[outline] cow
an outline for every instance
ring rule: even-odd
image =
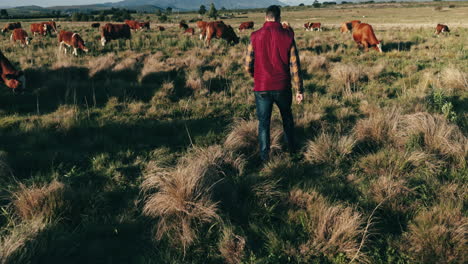
[[[199,20],[201,21],[197,21],[197,26],[199,30],[199,32],[202,32],[206,27],[208,23],[208,22],[203,21]]]
[[[253,29],[254,27],[254,22],[252,21],[248,21],[250,22],[242,22],[240,26],[239,27],[239,31],[241,32],[247,29]]]
[[[161,26],[157,26],[158,30],[161,31],[165,31],[165,27]]]
[[[238,44],[240,39],[235,33],[233,29],[230,25],[226,25],[223,21],[215,21],[213,22],[209,22],[205,29],[202,33],[203,36],[205,36],[205,46],[209,46],[212,38],[214,37],[220,39],[218,38],[222,38],[224,39],[229,43],[231,43]]]
[[[140,30],[140,25],[138,21],[132,20],[124,20],[124,23],[128,25],[130,28],[131,29],[137,31],[139,28]]]
[[[2,82],[9,88],[13,89],[13,92],[17,92],[24,91],[25,89],[25,85],[26,85],[24,72],[16,70],[15,68],[10,62],[3,54],[0,50],[0,82]]]
[[[362,22],[359,20],[351,20],[353,21],[344,22],[341,24],[340,31],[342,33],[350,32],[351,33],[353,29],[356,25],[360,24]]]
[[[64,45],[68,46],[73,48],[73,54],[78,57],[78,49],[79,49],[87,53],[89,51],[87,47],[86,48],[85,43],[84,41],[79,34],[67,31],[61,30],[59,34],[58,33],[59,50],[61,51]],[[67,49],[65,46],[64,52],[67,53]]]
[[[126,39],[130,39],[131,37],[130,27],[126,24],[115,24],[107,23],[102,27],[101,34],[101,42],[102,46],[106,46],[104,45],[111,40],[122,39],[120,38]]]
[[[190,27],[184,22],[182,20],[179,24],[179,28],[184,30],[184,31]]]
[[[44,36],[48,34],[50,35],[51,33],[52,27],[48,24],[37,23],[34,23],[30,24],[30,30],[34,37],[37,34]]]
[[[354,40],[358,45],[358,46],[362,45],[367,52],[369,47],[372,47],[379,52],[382,52],[382,48],[379,39],[378,41],[374,33],[372,26],[366,23],[360,23],[353,27],[353,30],[352,35]]]
[[[318,31],[322,31],[321,24],[322,23],[318,22],[316,23],[312,23],[310,26],[310,30],[313,31],[317,30]]]
[[[57,28],[56,22],[54,21],[49,21],[47,22],[41,22],[41,24],[45,25],[49,25],[54,32],[57,33],[58,33]]]
[[[10,31],[8,30],[13,30],[17,28],[22,28],[21,23],[19,22],[13,22],[11,23],[7,23],[1,31],[3,33]]]
[[[312,23],[308,22],[303,25],[303,26],[306,31],[308,31],[310,27],[310,24]]]
[[[140,29],[150,30],[150,22],[139,22],[139,25]]]
[[[14,42],[20,41],[22,47],[29,45],[30,41],[30,40],[26,31],[21,28],[17,28],[15,29],[14,29],[10,37],[10,39],[13,43]]]
[[[440,33],[448,32],[446,33],[450,32],[450,31],[447,25],[439,24],[437,24],[435,33],[433,34],[437,34],[439,37]]]
[[[100,23],[92,23],[91,26],[93,28],[99,28],[100,27]]]
[[[194,35],[195,31],[195,29],[193,28],[187,28],[184,32],[184,34],[190,35]]]

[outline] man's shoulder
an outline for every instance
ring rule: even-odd
[[[251,39],[255,37],[263,31],[263,27],[251,33]]]

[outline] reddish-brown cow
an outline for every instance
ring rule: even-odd
[[[79,34],[62,30],[58,36],[59,48],[60,52],[65,44],[66,46],[74,48],[73,49],[73,54],[78,57],[78,49],[85,51],[83,52],[88,52],[88,48],[85,46],[85,42],[84,41]],[[67,49],[65,46],[64,52],[67,53]]]
[[[24,90],[26,82],[25,81],[25,77],[23,71],[18,71],[3,54],[0,50],[0,82],[3,82],[7,87],[11,88],[15,92]]]
[[[21,28],[18,28],[14,29],[10,37],[10,40],[13,42],[20,41],[21,45],[22,46],[29,45],[30,40],[29,39],[27,32],[25,31]]]
[[[245,22],[241,23],[241,25],[239,27],[239,31],[243,31],[247,29],[253,29],[254,27],[254,22],[252,21],[248,21],[250,22]]]
[[[42,35],[44,36],[48,34],[50,35],[51,33],[52,28],[51,26],[47,24],[37,23],[32,23],[30,26],[30,30],[34,37],[37,34]]]
[[[197,21],[197,27],[198,27],[200,32],[202,32],[206,27],[208,23],[209,22],[201,21]]]
[[[322,23],[318,22],[316,23],[312,23],[310,26],[310,30],[313,31],[317,30],[318,31],[322,31],[321,24]]]
[[[361,23],[353,27],[353,31],[352,35],[354,40],[359,46],[362,45],[367,52],[369,47],[372,47],[379,52],[382,52],[382,48],[379,39],[378,41],[374,33],[373,29],[371,25],[365,23]]]
[[[140,29],[140,26],[138,21],[132,20],[124,20],[124,23],[128,25],[130,28],[131,29],[136,31],[136,30]]]
[[[49,25],[52,31],[53,30],[56,34],[57,32],[57,26],[55,21],[49,21],[47,22],[41,22],[41,24],[45,25]]]
[[[353,21],[344,22],[341,24],[340,31],[341,33],[352,32],[353,28],[354,27],[362,22],[359,20],[351,20]]]
[[[102,46],[106,46],[104,45],[111,40],[121,39],[122,38],[126,39],[130,39],[131,37],[130,27],[126,24],[114,24],[108,23],[102,27],[101,34],[101,42]]]
[[[235,33],[233,29],[230,25],[226,25],[223,21],[216,21],[212,22],[209,22],[205,29],[202,33],[202,36],[205,36],[205,46],[209,46],[212,38],[214,37],[219,39],[220,38],[224,39],[228,42],[231,43],[238,44],[240,39]]]
[[[22,28],[21,23],[19,22],[14,22],[10,23],[7,23],[4,27],[1,32],[4,33],[10,31],[8,30],[13,30],[17,28]]]
[[[440,35],[438,34],[443,33],[445,32],[449,33],[450,31],[447,25],[441,24],[437,24],[435,33],[434,34]]]

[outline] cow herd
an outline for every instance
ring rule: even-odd
[[[30,31],[33,36],[37,35],[42,36],[51,35],[53,32],[57,34],[60,52],[62,49],[66,53],[68,48],[73,48],[72,54],[78,56],[78,50],[85,52],[89,51],[85,44],[85,42],[78,33],[62,30],[58,32],[55,20],[47,22],[35,23],[30,24]],[[125,20],[123,24],[119,24],[107,23],[101,27],[100,23],[92,23],[91,28],[101,28],[101,45],[104,46],[111,40],[124,39],[131,39],[131,31],[146,30],[150,30],[150,22],[140,22],[133,20]],[[376,37],[371,25],[363,23],[359,20],[352,20],[341,24],[340,31],[342,33],[350,32],[355,42],[366,50],[373,48],[379,52],[382,52],[381,42]],[[240,39],[236,34],[233,28],[222,21],[216,21],[208,22],[199,20],[196,24],[200,34],[200,39],[204,41],[205,46],[209,46],[212,38],[223,39],[229,43],[238,44]],[[23,71],[17,71],[0,50],[0,81],[15,92],[22,91],[25,86],[25,80]],[[11,31],[10,39],[14,42],[19,41],[22,47],[29,45],[31,39],[28,34],[22,27],[20,22],[15,22],[11,23],[7,23],[1,31],[3,33]],[[322,24],[319,22],[308,22],[304,24],[305,31],[322,31]],[[181,20],[178,27],[182,30],[182,34],[194,35],[196,30]],[[248,21],[240,24],[238,31],[241,32],[245,30],[254,28],[254,21]],[[447,25],[437,24],[435,35],[450,31]],[[295,32],[288,22],[282,22],[283,29]],[[166,29],[162,26],[155,26],[160,32]]]

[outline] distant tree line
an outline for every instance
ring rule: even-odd
[[[131,13],[136,13],[136,11],[135,11],[124,9],[113,8],[111,9],[99,11],[93,11],[89,13],[85,13],[77,12],[73,13],[69,19],[69,20],[74,21],[116,21],[121,22],[127,19],[132,19]]]

